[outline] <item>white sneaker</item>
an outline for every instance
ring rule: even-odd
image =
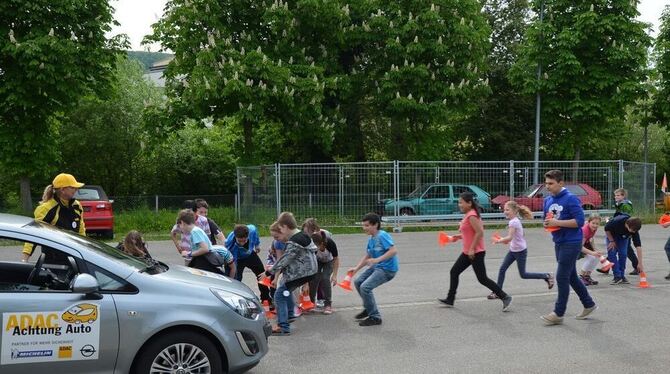
[[[583,320],[587,318],[591,313],[595,311],[598,307],[599,306],[595,305],[589,308],[584,308],[582,312],[576,316],[574,317],[579,320]]]
[[[558,325],[563,323],[563,317],[559,317],[555,312],[552,312],[546,315],[540,317],[547,325]]]

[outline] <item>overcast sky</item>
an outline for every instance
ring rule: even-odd
[[[128,34],[133,50],[147,50],[147,46],[139,46],[144,36],[151,33],[151,25],[157,21],[162,15],[166,0],[110,0],[112,6],[116,9],[115,18],[121,25],[113,29],[112,34],[114,35],[122,33]],[[641,14],[640,18],[642,21],[652,23],[654,26],[653,36],[658,28],[660,14],[665,5],[670,4],[670,0],[641,0],[639,10]],[[159,51],[159,46],[152,46],[148,49],[152,51]]]

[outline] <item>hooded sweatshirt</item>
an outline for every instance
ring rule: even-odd
[[[293,235],[286,244],[285,250],[283,255],[267,273],[274,274],[281,272],[284,277],[284,282],[288,282],[316,274],[318,269],[316,255],[317,247],[312,241],[310,237],[302,232]]]
[[[559,244],[576,242],[581,243],[583,236],[581,228],[584,223],[584,213],[579,199],[564,187],[557,195],[546,197],[544,201],[544,216],[551,212],[556,220],[566,220],[575,219],[577,223],[577,227],[573,228],[562,227],[558,230],[551,233],[554,243]]]

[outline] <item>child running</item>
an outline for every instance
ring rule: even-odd
[[[582,248],[581,252],[584,254],[585,258],[582,264],[582,268],[580,274],[581,281],[587,286],[594,285],[598,285],[598,281],[592,279],[591,275],[592,271],[596,269],[599,259],[602,254],[594,248],[594,237],[601,223],[601,217],[598,215],[591,215],[588,219],[587,223],[584,224],[582,228],[583,238],[582,243]]]
[[[507,236],[493,240],[497,244],[509,244],[509,251],[504,258],[498,274],[497,285],[502,289],[507,269],[516,261],[519,273],[522,279],[543,279],[547,284],[549,289],[552,289],[554,285],[554,280],[551,273],[530,273],[526,272],[526,263],[528,250],[521,221],[519,215],[523,218],[528,219],[532,219],[532,213],[528,207],[518,204],[514,201],[508,201],[504,206],[504,215],[509,219]],[[488,297],[488,299],[494,299],[499,298],[494,291]]]
[[[356,288],[363,301],[364,310],[356,315],[355,319],[360,320],[359,326],[367,326],[382,325],[381,315],[379,311],[372,290],[378,287],[394,278],[399,268],[399,263],[396,249],[391,235],[381,229],[381,218],[375,213],[367,213],[362,220],[362,227],[365,233],[369,235],[365,256],[360,260],[356,267],[348,269],[353,275],[365,266],[369,266],[354,282]]]
[[[459,282],[459,275],[471,265],[480,283],[488,288],[496,294],[503,302],[503,312],[508,311],[512,301],[512,297],[506,293],[492,280],[486,274],[485,263],[484,259],[485,255],[485,251],[483,239],[483,227],[479,211],[479,207],[472,193],[468,192],[464,192],[460,194],[458,203],[460,211],[465,214],[459,226],[459,230],[461,234],[453,236],[457,239],[463,239],[463,248],[462,252],[452,267],[450,273],[450,286],[447,297],[443,299],[439,298],[437,299],[451,309],[454,305],[454,302]]]
[[[669,262],[670,262],[670,237],[669,237],[665,244],[664,249]],[[667,228],[670,227],[670,219],[661,219],[660,224],[663,228]],[[670,280],[670,272],[665,278],[666,280]],[[667,212],[666,215],[668,214]]]

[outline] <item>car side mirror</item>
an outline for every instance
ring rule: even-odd
[[[115,202],[113,201],[115,200],[111,199],[107,201],[110,203],[108,204],[112,204]]]
[[[92,296],[96,297],[101,298],[99,292],[99,284],[96,278],[89,274],[82,273],[75,276],[74,280],[72,282],[72,293],[85,294],[88,296]]]

